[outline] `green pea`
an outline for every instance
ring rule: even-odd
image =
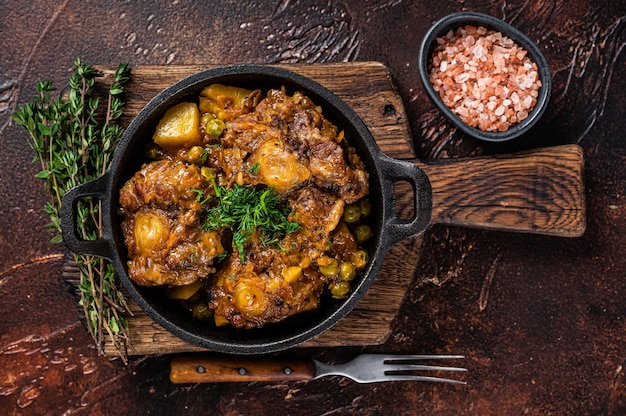
[[[194,317],[198,319],[205,320],[211,319],[213,316],[214,311],[205,303],[203,302],[197,303],[199,304],[194,305],[193,310],[192,312]]]
[[[322,265],[318,266],[319,270],[322,274],[323,275],[327,277],[332,277],[336,276],[339,272],[339,265],[337,260],[335,259],[331,259],[328,265]]]
[[[356,272],[355,268],[353,264],[349,262],[344,262],[340,265],[339,272],[339,276],[342,280],[347,281],[349,281],[353,280],[356,276]]]
[[[341,281],[331,283],[329,286],[330,292],[333,298],[338,299],[342,299],[346,297],[351,290],[351,286],[350,282],[343,280],[339,280]]]
[[[192,163],[200,166],[203,165],[207,158],[207,151],[203,147],[199,146],[192,146],[187,153],[187,159]]]
[[[364,200],[360,200],[358,204],[361,211],[361,216],[365,218],[367,218],[371,213],[372,208],[372,204],[367,200],[363,199]]]
[[[148,146],[145,151],[146,157],[152,160],[162,160],[164,157],[164,153],[162,149],[157,145],[155,144],[151,144],[153,145]]]
[[[223,131],[226,127],[224,122],[218,119],[211,119],[213,120],[208,120],[205,126],[205,132],[213,139],[217,139],[221,135]]]
[[[216,177],[216,175],[215,170],[209,167],[204,166],[204,167],[201,168],[201,175],[208,181],[214,180]]]
[[[208,113],[203,113],[201,119],[201,124],[205,126],[205,129],[207,124],[210,120],[216,119],[215,118],[212,114]]]
[[[360,225],[356,227],[355,226],[354,232],[356,241],[359,243],[363,243],[370,239],[372,236],[372,232],[371,228],[367,225]]]
[[[344,208],[343,218],[344,222],[349,223],[356,223],[359,219],[361,215],[361,211],[358,205],[352,204],[348,205]]]
[[[367,251],[363,250],[357,250],[351,257],[352,264],[354,265],[357,270],[361,270],[362,269],[366,266],[369,260],[369,257]]]

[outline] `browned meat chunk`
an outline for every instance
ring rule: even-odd
[[[343,140],[343,133],[338,133],[337,128],[324,117],[319,109],[306,96],[296,92],[293,96],[289,96],[282,90],[270,90],[266,98],[259,103],[253,112],[242,115],[231,122],[223,137],[221,150],[213,154],[214,167],[223,171],[229,183],[261,183],[274,187],[280,192],[286,192],[311,183],[322,189],[329,190],[347,203],[352,203],[364,197],[368,190],[368,177],[363,165],[358,158],[354,156],[354,151],[346,146]],[[251,175],[250,170],[255,164],[259,167],[256,175]]]
[[[125,215],[122,226],[129,257],[129,276],[137,283],[144,286],[163,285],[187,285],[215,271],[213,264],[214,259],[223,252],[220,237],[216,232],[207,232],[202,229],[201,206],[197,199],[198,192],[209,192],[210,186],[202,176],[198,167],[168,160],[164,160],[144,165],[140,171],[121,188],[120,203]]]

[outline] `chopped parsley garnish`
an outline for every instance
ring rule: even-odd
[[[240,185],[236,184],[230,189],[220,186],[217,193],[219,200],[219,205],[209,209],[204,227],[207,230],[220,230],[224,228],[230,228],[233,235],[233,243],[235,250],[239,253],[242,264],[245,259],[244,244],[257,230],[263,244],[270,244],[279,246],[280,240],[285,236],[300,229],[299,223],[287,220],[291,209],[285,204],[281,204],[280,196],[274,188],[262,188],[249,185]]]
[[[249,173],[253,175],[257,175],[259,173],[260,169],[260,163],[257,161],[248,169]]]
[[[205,198],[204,191],[200,189],[191,188],[190,191],[196,194],[196,201],[203,205],[210,200],[211,200],[212,196],[208,194]]]

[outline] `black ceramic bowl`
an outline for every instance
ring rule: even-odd
[[[334,94],[319,84],[306,77],[279,67],[252,65],[240,65],[214,68],[192,75],[166,89],[149,102],[128,127],[115,152],[109,172],[100,178],[71,190],[63,197],[62,212],[62,226],[64,239],[69,248],[76,253],[96,255],[110,260],[123,284],[140,307],[159,324],[185,341],[216,352],[247,354],[269,353],[295,346],[320,334],[335,324],[353,309],[365,294],[377,274],[387,250],[398,241],[423,232],[429,224],[432,200],[430,184],[425,174],[414,164],[395,160],[384,155],[377,146],[370,132],[355,112]],[[263,90],[285,86],[289,94],[297,90],[302,91],[321,107],[325,116],[345,132],[345,136],[358,153],[368,170],[370,185],[369,199],[373,204],[371,227],[373,234],[369,247],[370,262],[363,274],[354,284],[352,293],[345,300],[322,299],[320,311],[299,317],[296,321],[269,325],[257,330],[238,330],[228,327],[219,327],[194,319],[164,295],[163,289],[139,287],[127,275],[127,249],[124,245],[118,212],[119,190],[134,174],[145,160],[143,155],[158,122],[168,109],[181,101],[196,100],[201,90],[212,82]],[[86,197],[96,197],[102,201],[103,221],[103,237],[96,241],[85,241],[77,238],[75,212],[78,201]],[[398,181],[407,181],[412,184],[415,194],[415,217],[407,221],[397,218],[394,205],[393,184]]]
[[[552,80],[548,63],[536,44],[531,41],[525,34],[507,23],[490,15],[472,12],[460,12],[446,16],[435,23],[426,34],[421,44],[419,52],[419,73],[427,93],[437,107],[454,125],[466,134],[479,139],[492,142],[503,142],[516,138],[529,131],[541,117],[548,105],[551,93]],[[499,32],[508,37],[527,51],[531,60],[537,64],[539,78],[542,84],[538,92],[537,102],[526,119],[511,126],[506,131],[498,132],[483,131],[467,124],[446,105],[434,89],[429,79],[429,74],[433,50],[437,44],[437,39],[446,35],[449,31],[467,25],[480,26]]]

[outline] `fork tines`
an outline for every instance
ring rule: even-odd
[[[403,381],[403,380],[443,382],[458,384],[466,384],[466,382],[459,380],[442,377],[426,376],[413,374],[418,371],[434,371],[457,372],[466,372],[467,368],[436,365],[414,364],[412,362],[423,360],[436,360],[463,359],[465,356],[457,355],[389,355],[379,357],[383,360],[385,370],[384,372],[385,376],[394,381]]]

